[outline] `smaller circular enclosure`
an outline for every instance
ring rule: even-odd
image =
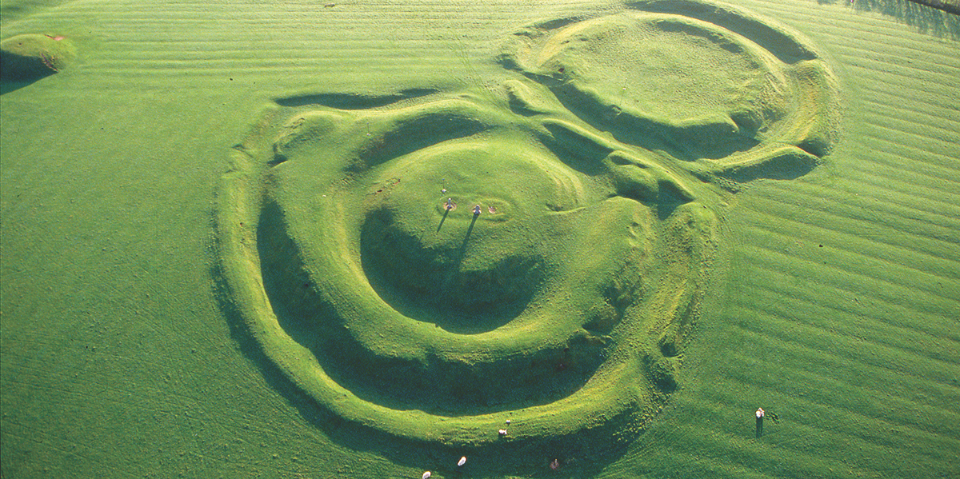
[[[584,100],[596,103],[593,108],[605,107],[610,120],[624,112],[668,123],[718,121],[722,116],[748,112],[764,120],[765,126],[782,117],[787,105],[783,94],[789,87],[775,65],[767,65],[776,58],[750,47],[743,38],[714,24],[678,15],[643,13],[627,13],[576,23],[556,31],[542,46],[533,66],[539,74],[549,76]]]
[[[838,135],[839,112],[835,79],[814,47],[793,32],[743,11],[684,0],[669,1],[651,0],[631,4],[632,8],[623,13],[587,19],[569,19],[538,23],[520,30],[505,46],[499,61],[505,66],[517,70],[547,87],[565,107],[596,129],[610,133],[619,141],[695,165],[688,168],[702,174],[719,173],[744,179],[762,177],[793,178],[808,171],[830,150]]]

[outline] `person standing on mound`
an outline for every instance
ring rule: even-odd
[[[765,414],[764,410],[762,408],[758,408],[756,412],[756,437],[759,438],[763,435],[763,421]]]

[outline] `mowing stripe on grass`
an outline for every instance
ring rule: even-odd
[[[813,355],[823,354],[828,361],[813,361],[821,371],[826,367],[844,366],[844,371],[857,372],[868,385],[877,382],[876,375],[891,374],[904,374],[910,377],[915,386],[900,391],[907,395],[920,395],[923,389],[927,390],[923,395],[931,394],[935,397],[925,401],[930,405],[940,404],[957,394],[958,386],[952,384],[952,373],[957,373],[958,365],[953,359],[943,360],[916,353],[895,345],[889,346],[877,342],[863,331],[852,331],[847,335],[838,335],[836,329],[806,324],[802,317],[791,314],[789,307],[771,308],[765,305],[745,304],[743,310],[757,313],[756,319],[767,320],[765,324],[749,325],[746,329],[775,338],[807,347]],[[943,371],[942,375],[925,374],[933,368]],[[920,386],[919,381],[924,379],[936,383]],[[822,350],[824,345],[829,345],[831,352],[827,353]],[[898,383],[896,388],[903,388],[905,383]],[[803,361],[809,361],[813,357],[806,357]]]
[[[853,304],[841,296],[826,296],[813,294],[807,289],[792,284],[791,277],[781,274],[777,271],[759,271],[758,280],[767,281],[767,287],[756,288],[757,302],[767,302],[771,304],[779,298],[788,297],[793,300],[788,304],[778,303],[777,307],[768,307],[771,312],[800,323],[822,330],[828,334],[838,334],[882,346],[901,349],[919,357],[943,362],[953,366],[960,365],[955,353],[960,346],[960,342],[954,339],[907,327],[863,318],[869,310],[858,304]],[[812,314],[799,315],[788,308],[792,305],[799,305]],[[945,385],[957,388],[952,382],[946,382]]]
[[[770,323],[767,329],[758,331],[745,327],[741,327],[742,340],[751,346],[731,356],[731,377],[750,385],[796,395],[817,402],[825,407],[842,410],[844,414],[859,414],[875,418],[879,421],[915,428],[917,434],[930,437],[936,436],[945,441],[960,443],[955,434],[955,425],[960,417],[956,412],[942,409],[943,403],[930,404],[900,395],[904,390],[886,388],[878,378],[872,387],[861,384],[864,378],[855,373],[848,374],[841,366],[845,363],[824,352],[822,343],[812,346],[798,342],[788,335],[772,336],[770,332],[783,326],[780,321],[755,311],[751,317],[761,323]],[[888,382],[895,382],[902,373],[881,371],[875,373]],[[776,351],[776,357],[758,358],[752,349]],[[839,349],[844,344],[837,344],[832,346]]]
[[[765,204],[769,216],[794,220],[840,232],[844,232],[880,243],[938,258],[960,261],[960,255],[953,246],[958,241],[958,233],[947,217],[935,223],[914,220],[911,215],[901,213],[905,209],[882,201],[867,201],[857,197],[841,200],[843,195],[825,188],[811,186],[808,193],[798,189],[765,192],[762,196],[758,195],[757,204]],[[886,231],[883,235],[870,234],[882,225]],[[816,205],[816,207],[802,207],[797,205]],[[843,243],[833,244],[837,247]]]
[[[906,274],[916,274],[927,277],[931,280],[953,280],[960,279],[960,261],[938,254],[931,254],[911,248],[911,242],[895,243],[876,237],[868,238],[863,236],[862,232],[851,228],[849,223],[839,225],[835,222],[828,224],[809,221],[809,216],[798,215],[787,217],[766,212],[757,212],[750,224],[755,228],[787,238],[794,239],[796,243],[788,249],[811,260],[828,260],[835,264],[851,263],[859,268],[864,260],[879,263],[874,266],[878,268],[889,266],[894,270]],[[851,255],[854,262],[836,255],[841,252],[841,256]],[[932,293],[944,296],[936,287]],[[884,244],[891,247],[879,247],[878,243]],[[776,225],[771,225],[772,220],[776,220]],[[947,299],[951,299],[952,295],[946,294]]]

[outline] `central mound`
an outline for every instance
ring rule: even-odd
[[[576,179],[548,167],[551,161],[538,150],[496,141],[457,140],[447,142],[414,152],[384,168],[367,201],[369,209],[361,227],[361,260],[366,277],[383,300],[408,317],[436,324],[450,331],[472,333],[492,330],[512,320],[536,297],[542,285],[554,275],[557,268],[544,254],[550,242],[548,233],[557,227],[547,214],[552,212],[547,205],[576,205],[582,202],[575,191]]]
[[[493,329],[508,321],[524,309],[545,279],[547,266],[543,256],[509,249],[509,241],[491,239],[484,245],[469,244],[469,238],[462,232],[446,234],[439,238],[423,237],[393,211],[385,208],[369,214],[363,226],[361,240],[361,255],[366,276],[381,297],[406,316],[436,323],[446,329],[464,332],[475,332]]]

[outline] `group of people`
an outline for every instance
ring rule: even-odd
[[[448,198],[445,207],[447,211],[454,209],[457,205],[452,202],[452,198]],[[479,216],[481,213],[481,206],[482,205],[478,204],[474,206],[473,212],[474,216]]]

